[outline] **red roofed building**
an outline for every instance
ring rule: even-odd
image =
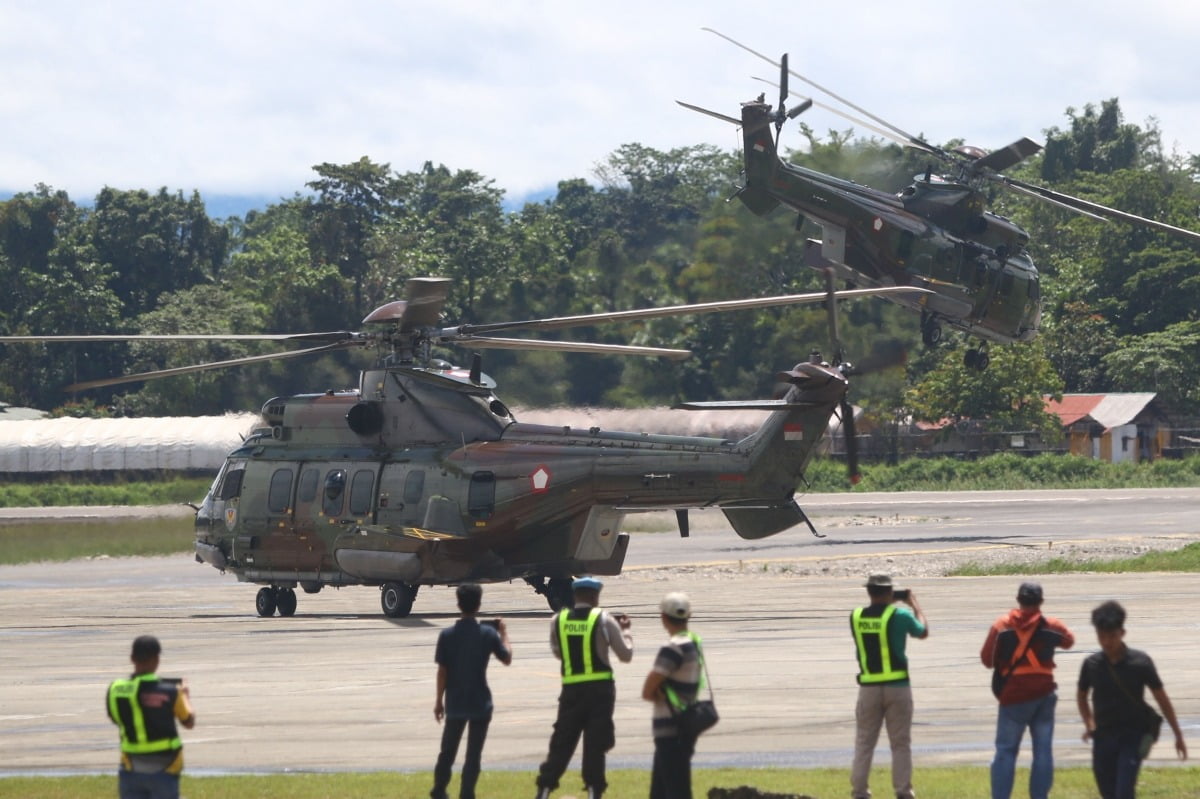
[[[1064,394],[1061,401],[1046,398],[1046,411],[1060,417],[1072,454],[1114,462],[1151,460],[1162,456],[1163,447],[1169,442],[1170,432],[1165,426],[1166,415],[1154,393],[1110,393],[1106,394]]]

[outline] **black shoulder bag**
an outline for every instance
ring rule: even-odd
[[[1108,658],[1104,656],[1104,660],[1109,670],[1111,678],[1118,687],[1138,710],[1141,717],[1141,726],[1142,734],[1139,744],[1139,759],[1145,759],[1160,736],[1163,717],[1158,713],[1144,700],[1136,698],[1122,683]]]
[[[664,686],[668,706],[672,711],[680,736],[694,741],[704,732],[716,724],[720,718],[715,706],[711,684],[708,678],[707,668],[698,637],[689,632],[688,634],[696,647],[703,676],[702,685],[708,684],[708,699],[697,699],[681,708],[677,694],[668,686]]]
[[[995,668],[992,677],[992,691],[995,697],[999,698],[1007,681],[1026,654],[1034,639],[1045,625],[1045,618],[1041,617],[1035,629],[1021,647],[1006,669]]]

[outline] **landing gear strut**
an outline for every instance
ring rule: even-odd
[[[540,576],[535,578],[525,577],[527,583],[532,586],[537,593],[544,595],[551,610],[556,612],[564,607],[571,607],[573,600],[572,579],[560,577],[547,578]]]

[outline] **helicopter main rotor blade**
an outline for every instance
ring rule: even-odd
[[[406,288],[408,296],[407,303],[400,328],[402,332],[408,332],[419,328],[432,326],[438,323],[442,309],[448,297],[452,280],[448,278],[424,277],[407,280]]]
[[[174,376],[252,363],[293,358],[340,350],[364,343],[356,340],[336,343],[314,348],[240,358],[223,361],[146,372],[118,377],[76,383],[65,387],[66,391],[78,391],[87,389]]]
[[[1200,232],[1190,230],[1126,212],[1019,180],[998,175],[995,179],[1004,185],[1026,194],[1060,206],[1081,214],[1105,221],[1115,219],[1153,228],[1194,240],[1200,241]]]
[[[456,339],[451,339],[444,342],[458,346],[485,349],[530,350],[591,353],[661,357],[673,360],[684,360],[693,354],[688,350],[651,347],[580,342],[481,337],[464,336]]]
[[[973,167],[976,171],[989,170],[1000,172],[1038,153],[1043,149],[1042,145],[1026,137],[1022,138],[1002,148],[993,151],[982,158],[974,162]]]
[[[787,295],[650,308],[513,322],[482,324],[469,324],[443,330],[440,335],[446,341],[472,335],[518,329],[540,330],[557,329],[636,320],[790,305],[819,303],[828,299],[825,292]],[[903,286],[845,290],[834,293],[838,299],[853,299],[861,297],[894,294],[934,293],[925,289]]]
[[[854,124],[896,143],[932,154],[940,156],[942,152],[922,142],[917,142],[875,125],[838,108],[811,98],[805,98],[812,106],[841,117]],[[779,88],[778,84],[771,80],[755,76],[750,76],[754,80],[765,83],[775,88]],[[694,110],[704,111],[698,108]]]
[[[819,91],[877,123],[892,131],[917,147],[926,149],[948,160],[955,160],[949,153],[897,127],[795,71],[789,69],[788,74],[815,88]],[[702,27],[703,31],[709,32],[723,39],[779,69],[781,64],[763,54],[712,28]]]
[[[712,117],[723,121],[731,123],[739,127],[742,125],[742,121],[727,115],[678,100],[676,102],[683,107]]]
[[[126,335],[112,334],[90,335],[48,335],[0,336],[0,343],[85,342],[185,341],[342,341],[354,338],[359,334],[343,331],[336,332],[297,334],[134,334]]]

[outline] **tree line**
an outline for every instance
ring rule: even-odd
[[[591,178],[564,178],[551,198],[506,212],[502,192],[486,175],[430,163],[406,173],[366,157],[349,164],[320,163],[303,190],[242,218],[212,219],[197,192],[104,189],[86,206],[43,184],[0,203],[0,330],[3,334],[274,333],[356,330],[371,309],[402,296],[411,276],[443,276],[454,280],[445,316],[449,323],[481,323],[821,290],[821,276],[802,264],[804,235],[790,213],[758,218],[729,198],[741,167],[741,153],[699,145],[663,151],[628,143],[610,154]],[[854,358],[897,343],[909,352],[908,365],[854,381],[853,400],[878,417],[971,418],[1008,430],[1053,430],[1038,398],[1066,391],[1155,391],[1175,413],[1200,414],[1200,257],[1195,246],[1152,229],[1097,222],[996,188],[991,207],[1029,230],[1031,254],[1043,277],[1043,334],[1035,343],[992,347],[992,366],[984,374],[964,370],[960,341],[923,351],[916,316],[881,300],[861,300],[841,305],[844,344]],[[567,331],[584,340],[686,347],[695,355],[686,361],[489,350],[483,363],[509,404],[633,406],[770,395],[776,372],[829,345],[824,313],[811,307],[707,315]],[[259,408],[270,396],[352,387],[371,353],[350,353],[237,367],[66,395],[61,387],[79,381],[272,351],[256,342],[167,343],[0,344],[0,401],[75,413],[187,415]],[[1047,148],[1009,174],[1116,208],[1195,230],[1200,224],[1200,156],[1165,152],[1157,126],[1126,123],[1116,99],[1067,111],[1068,126],[1047,130]],[[799,164],[894,192],[927,167],[920,154],[846,129],[819,134],[801,125],[805,147],[787,154]],[[449,351],[440,356],[462,364],[469,354]]]

